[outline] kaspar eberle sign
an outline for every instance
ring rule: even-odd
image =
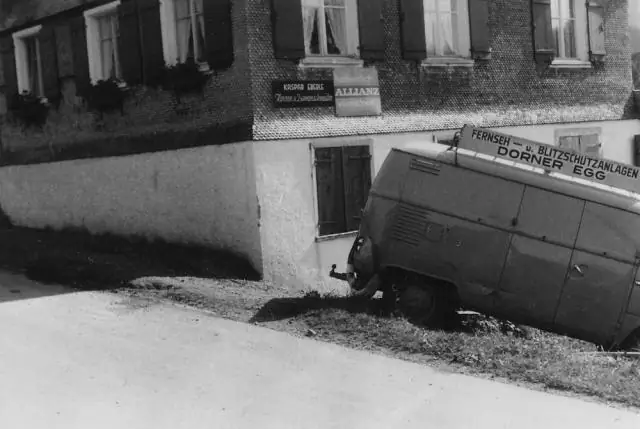
[[[334,86],[333,81],[329,80],[299,81],[291,80],[289,81],[276,81],[272,82],[272,91],[274,107],[280,108],[287,107],[332,107],[334,104]]]

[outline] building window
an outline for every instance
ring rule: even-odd
[[[551,16],[552,28],[555,44],[555,54],[557,59],[582,60],[587,60],[587,15],[584,0],[551,0]]]
[[[161,0],[161,19],[163,34],[163,45],[165,62],[170,65],[187,62],[188,59],[204,65],[206,60],[205,28],[203,10],[203,0]]]
[[[92,82],[95,83],[100,80],[114,79],[117,80],[122,80],[122,73],[118,43],[119,33],[119,26],[117,8],[121,2],[117,1],[86,11],[85,13],[87,40],[87,50],[89,58],[89,69]]]
[[[595,157],[602,157],[602,146],[599,140],[599,134],[585,134],[583,135],[566,135],[558,137],[558,146],[562,149],[571,150],[589,155]]]
[[[468,0],[424,0],[425,26],[427,49],[427,57],[459,57],[466,58],[470,57],[470,40],[468,4]]]
[[[302,0],[305,51],[307,56],[333,56],[354,57],[358,56],[358,43],[357,0]]]
[[[354,231],[358,229],[362,210],[367,200],[371,183],[371,157],[369,144],[360,146],[322,147],[315,148],[315,170],[318,211],[318,227],[320,236],[324,236]]]
[[[18,85],[18,89],[20,93],[28,92],[38,97],[44,97],[44,87],[40,48],[40,42],[38,36],[42,26],[37,26],[14,33],[13,38],[15,48],[16,62],[16,69]]]

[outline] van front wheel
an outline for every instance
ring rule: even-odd
[[[397,302],[398,310],[413,323],[424,325],[430,327],[437,327],[445,321],[447,315],[453,310],[447,289],[441,285],[427,284],[429,283],[408,282],[398,286],[398,300]]]

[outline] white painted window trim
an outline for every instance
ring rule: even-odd
[[[457,0],[458,9],[457,14],[459,34],[458,35],[461,44],[459,56],[450,56],[427,54],[427,59],[421,63],[425,66],[440,66],[447,65],[468,67],[473,66],[474,62],[471,56],[471,44],[470,21],[468,0]],[[428,38],[427,29],[427,2],[434,2],[437,10],[438,0],[423,0],[424,10],[424,29],[426,37]]]
[[[120,0],[117,0],[110,3],[104,4],[95,8],[90,9],[84,12],[89,70],[92,85],[105,78],[102,75],[102,62],[100,40],[99,35],[98,18],[108,14],[117,13],[117,9],[120,4]],[[121,54],[118,51],[118,56]]]
[[[588,47],[588,30],[587,21],[588,19],[587,8],[584,0],[559,0],[559,2],[566,1],[571,1],[574,3],[575,17],[575,28],[576,58],[559,57],[555,58],[551,65],[552,67],[556,66],[558,68],[591,68],[591,63],[589,62]],[[556,16],[554,11],[552,11],[552,17]]]
[[[160,0],[160,17],[162,33],[162,42],[165,65],[172,66],[177,64],[179,58],[177,40],[177,30],[176,25],[174,0]],[[205,62],[200,64],[200,69],[203,71],[209,71],[210,69],[209,65]]]
[[[315,54],[305,53],[305,59],[301,61],[301,66],[320,67],[362,66],[363,62],[359,59],[360,55],[359,48],[360,41],[359,40],[358,0],[345,0],[345,5],[347,40],[349,47],[349,54],[345,55],[330,55],[325,53]],[[320,31],[320,42],[321,46],[326,46],[326,34]],[[325,24],[325,18],[323,13],[320,13],[318,25],[320,26]],[[324,12],[324,0],[316,0],[322,3],[321,7]],[[305,0],[301,0],[301,5],[304,15],[304,4]]]
[[[12,34],[15,52],[17,80],[19,93],[22,93],[26,91],[31,92],[29,81],[27,49],[24,39],[38,35],[42,28],[41,24],[33,27],[27,28],[16,32]],[[36,51],[40,84],[41,90],[44,91],[39,41],[36,38]],[[44,94],[33,94],[45,100]]]

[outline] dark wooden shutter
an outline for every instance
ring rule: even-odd
[[[139,25],[136,4],[135,0],[123,0],[118,7],[119,31],[119,36],[118,40],[120,61],[123,79],[128,85],[136,85],[142,83],[142,71],[140,41]]]
[[[593,0],[589,0],[587,3],[588,27],[589,45],[589,50],[590,60],[594,62],[598,62],[603,60],[606,54],[605,41],[605,24],[604,20],[605,12],[604,6],[598,2]]]
[[[86,26],[84,16],[79,16],[74,18],[70,21],[73,52],[73,61],[74,75],[77,95],[83,97],[87,97],[91,84],[90,79],[88,58],[86,34]]]
[[[345,232],[345,217],[342,154],[341,147],[334,147],[332,148],[319,148],[315,149],[315,154],[317,193],[319,221],[319,231],[320,235],[327,235]]]
[[[491,55],[490,30],[488,25],[489,15],[489,4],[488,0],[468,0],[470,22],[471,54],[474,59],[485,60],[490,59]]]
[[[4,77],[3,92],[5,96],[7,108],[11,109],[19,90],[18,87],[14,48],[12,37],[10,35],[0,39],[0,58],[2,62]]]
[[[302,8],[300,0],[272,0],[272,24],[274,53],[276,58],[288,60],[299,60],[305,57],[304,33],[303,24]]]
[[[552,61],[555,56],[555,40],[552,27],[551,16],[551,0],[532,0],[532,22],[533,28],[534,50],[536,61],[540,63],[548,63]]]
[[[639,166],[640,166],[640,135],[634,135],[634,165]]]
[[[204,7],[203,11],[205,24],[206,50],[207,60],[211,68],[218,69],[224,69],[230,67],[234,60],[233,32],[232,23],[232,4],[231,0],[209,0],[204,2]]]
[[[385,50],[383,10],[383,0],[358,0],[359,41],[360,58],[367,60],[385,60]]]
[[[161,84],[163,76],[165,63],[164,58],[162,42],[162,33],[160,17],[160,7],[159,0],[138,0],[138,11],[139,13],[142,47],[141,51],[144,83],[150,86],[157,86]]]
[[[42,71],[44,96],[54,103],[60,98],[60,90],[57,59],[56,53],[57,49],[54,27],[45,24],[38,35],[39,45],[39,49]]]
[[[371,185],[371,166],[370,162],[371,158],[369,146],[347,146],[342,149],[343,174],[344,180],[345,210],[345,231],[353,231],[358,229],[360,224],[362,210],[366,203]]]
[[[405,60],[421,61],[427,58],[423,0],[400,0],[401,28],[401,35],[402,55]]]

